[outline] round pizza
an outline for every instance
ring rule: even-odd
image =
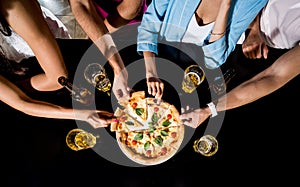
[[[141,91],[133,93],[129,101],[120,108],[118,107],[115,111],[115,115],[119,121],[111,123],[110,130],[116,133],[116,139],[121,149],[127,157],[136,162],[145,165],[153,165],[161,163],[172,157],[178,150],[183,140],[184,134],[184,126],[179,117],[179,113],[175,106],[163,101],[162,100],[159,104],[155,98],[145,98],[145,93]]]

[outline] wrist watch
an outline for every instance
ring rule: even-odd
[[[211,112],[212,116],[210,117],[214,117],[217,116],[218,113],[217,112],[215,104],[212,102],[208,103],[207,105],[209,108]]]

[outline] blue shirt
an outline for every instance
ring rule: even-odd
[[[189,23],[197,8],[201,0],[152,0],[145,13],[144,13],[142,21],[138,28],[137,45],[137,50],[140,55],[144,51],[149,51],[158,54],[157,46],[159,41],[164,40],[170,42],[180,42],[187,28]],[[201,46],[204,53],[204,61],[208,69],[213,69],[222,65],[230,54],[235,48],[237,42],[242,34],[243,34],[259,12],[266,4],[268,0],[232,0],[232,1],[225,34],[223,37],[212,43],[204,42],[204,46]],[[209,39],[209,35],[205,38]]]

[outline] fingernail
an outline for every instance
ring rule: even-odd
[[[119,120],[118,119],[114,119],[113,122],[118,122]]]

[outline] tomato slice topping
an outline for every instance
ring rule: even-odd
[[[165,147],[164,146],[161,150],[161,154],[164,155],[167,153],[167,148]]]
[[[172,132],[171,135],[172,138],[174,138],[178,135],[177,134],[176,132]]]
[[[172,117],[171,113],[170,115],[169,113],[167,116],[167,119],[171,119]]]
[[[146,153],[146,155],[151,155],[151,150],[147,150]]]
[[[132,105],[133,108],[135,109],[137,107],[137,103],[135,101]]]
[[[137,143],[137,141],[136,140],[132,140],[132,145],[136,145]]]

